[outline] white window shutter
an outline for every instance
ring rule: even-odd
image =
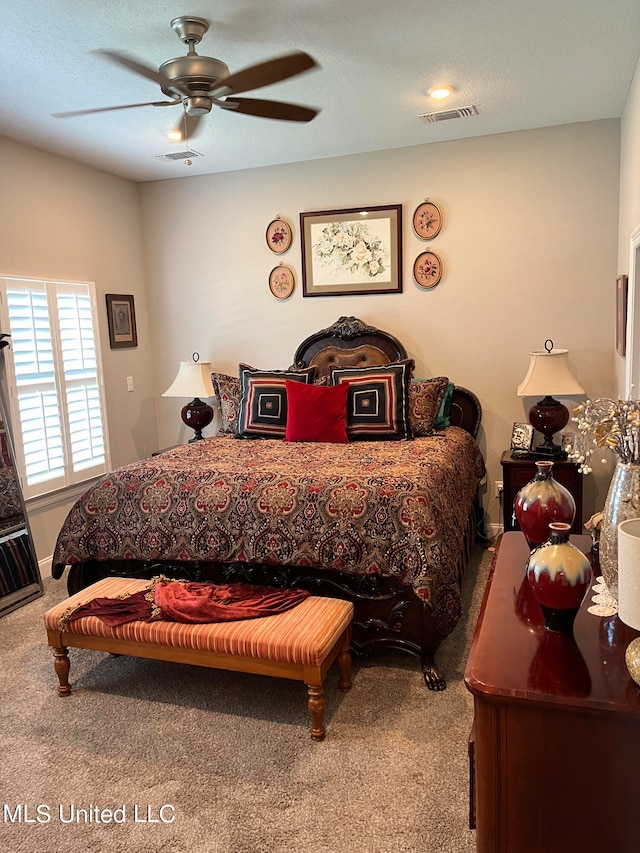
[[[12,396],[13,414],[20,426],[16,447],[18,458],[22,457],[25,496],[29,497],[84,480],[107,470],[106,429],[103,387],[97,350],[97,320],[94,309],[93,286],[88,283],[53,282],[18,279],[2,279],[0,285],[6,295],[5,301],[11,334],[13,370],[9,372],[15,392]]]

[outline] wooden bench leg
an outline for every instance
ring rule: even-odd
[[[59,680],[58,693],[61,696],[70,696],[71,690],[68,678],[70,667],[70,663],[68,655],[68,647],[53,647],[54,657],[54,667]]]
[[[350,690],[352,686],[351,675],[351,656],[350,652],[351,632],[350,630],[345,633],[344,643],[337,657],[337,664],[339,672],[339,682],[338,684],[340,691],[344,693]]]
[[[324,715],[325,703],[323,685],[313,686],[315,685],[307,685],[308,689],[308,707],[312,723],[311,734],[312,740],[321,741],[325,739]]]

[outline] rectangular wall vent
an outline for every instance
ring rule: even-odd
[[[154,159],[173,161],[191,159],[203,156],[203,155],[193,150],[185,150],[187,151],[173,152],[166,154],[161,154],[153,155]]]
[[[478,114],[477,108],[473,105],[453,109],[427,113],[418,116],[427,123],[434,123],[454,119],[471,117]]]

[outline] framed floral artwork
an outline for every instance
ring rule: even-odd
[[[276,254],[284,254],[289,248],[292,241],[292,232],[290,227],[287,222],[278,217],[269,223],[266,231],[265,238],[269,249]]]
[[[282,300],[286,299],[292,294],[295,284],[295,278],[292,270],[286,265],[280,264],[272,270],[269,276],[269,288],[272,294],[278,299]]]
[[[110,348],[132,348],[138,345],[133,295],[106,294],[106,301],[110,344]]]
[[[422,239],[429,240],[435,237],[440,231],[442,227],[442,213],[439,207],[434,203],[427,199],[417,207],[413,215],[413,228],[416,235]]]
[[[316,212],[301,212],[301,216],[303,297],[402,292],[402,205],[389,205]]]
[[[414,263],[413,272],[414,279],[417,285],[425,289],[429,289],[437,285],[441,279],[443,270],[441,258],[435,253],[428,251],[420,254],[416,259]]]

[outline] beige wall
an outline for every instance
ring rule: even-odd
[[[196,350],[217,369],[235,373],[240,359],[264,367],[287,367],[301,339],[347,313],[397,334],[416,360],[418,376],[445,374],[476,392],[485,408],[480,443],[488,464],[488,485],[483,499],[492,525],[500,521],[491,483],[501,477],[499,455],[508,445],[513,421],[526,419],[526,408],[514,391],[526,372],[529,350],[540,348],[547,337],[571,351],[571,364],[590,396],[614,394],[614,295],[611,283],[616,274],[619,159],[619,122],[610,120],[210,176],[137,185],[82,165],[0,138],[3,226],[0,230],[0,275],[43,276],[96,281],[100,307],[107,292],[135,294],[139,347],[110,351],[105,311],[100,316],[113,467],[188,438],[177,413],[183,402],[159,396],[176,374],[177,364]],[[404,293],[391,295],[302,299],[298,212],[387,203],[403,204]],[[28,509],[40,560],[49,556],[70,501],[35,502]],[[446,222],[438,238],[426,245],[413,235],[409,221],[414,208],[427,196],[441,204]],[[421,291],[411,280],[412,261],[427,245],[439,253],[445,264],[444,280],[432,291]],[[270,253],[264,242],[265,225],[279,213],[294,226],[294,246],[281,258]],[[277,302],[267,290],[268,272],[281,260],[295,270],[297,285],[292,298]],[[609,479],[604,471],[586,485],[585,514],[602,505]],[[126,376],[134,376],[135,392],[126,392]]]
[[[142,457],[157,447],[153,369],[147,306],[138,186],[131,182],[0,137],[0,185],[2,189],[2,226],[0,230],[0,275],[30,276],[96,282],[112,466],[118,466]],[[104,296],[107,292],[134,294],[140,345],[135,349],[110,350]],[[29,503],[29,515],[39,559],[43,561],[51,555],[55,538],[70,502],[64,498],[58,501],[40,500]],[[129,394],[126,390],[126,376],[133,376],[136,390]]]
[[[612,120],[537,130],[232,173],[143,184],[141,192],[149,291],[149,311],[157,364],[157,395],[171,382],[178,363],[196,350],[218,370],[236,373],[238,360],[266,368],[289,366],[297,344],[308,334],[333,322],[338,316],[353,314],[398,336],[416,360],[418,376],[445,374],[477,393],[485,410],[480,443],[488,464],[488,484],[484,500],[490,524],[501,520],[492,481],[502,479],[499,456],[509,443],[513,421],[525,420],[530,403],[517,398],[515,389],[526,373],[531,349],[541,349],[546,338],[571,351],[570,364],[591,397],[614,393],[614,293],[612,286],[616,273],[619,158],[619,122]],[[302,298],[298,212],[387,203],[403,204],[404,293],[391,295]],[[427,245],[413,235],[410,221],[413,210],[427,195],[443,208],[445,225],[436,239]],[[428,245],[442,255],[445,277],[433,291],[422,291],[412,282],[412,261]],[[264,228],[278,214],[295,227],[294,246],[282,257],[271,254],[264,243]],[[294,268],[298,285],[289,301],[278,302],[266,287],[269,272],[280,260]],[[179,400],[158,400],[160,444],[164,446],[185,438],[177,411]],[[585,516],[602,504],[609,480],[592,476],[586,485]]]
[[[618,245],[618,274],[630,274],[630,234],[640,226],[640,61],[631,86],[621,123],[620,194]],[[616,355],[617,380],[618,394],[625,396],[625,359]],[[636,295],[635,300],[637,314],[635,333],[631,336],[640,341],[640,295]],[[638,396],[637,390],[634,396]]]

